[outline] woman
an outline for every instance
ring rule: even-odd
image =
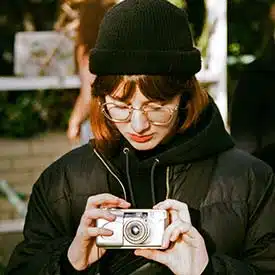
[[[77,98],[68,123],[67,136],[72,143],[76,143],[80,141],[81,144],[86,144],[92,136],[90,124],[87,119],[89,116],[91,100],[91,85],[95,79],[95,75],[89,72],[89,50],[94,47],[95,44],[99,26],[102,19],[107,10],[115,4],[116,0],[83,0],[78,3],[79,17],[79,26],[77,31],[76,52],[76,62],[78,66],[78,71],[81,83],[80,92]]]
[[[213,101],[199,86],[194,76],[201,66],[199,51],[193,47],[190,31],[185,13],[165,0],[125,0],[107,12],[102,22],[95,48],[91,51],[90,68],[97,76],[93,85],[91,114],[92,128],[95,137],[90,143],[67,154],[50,166],[41,176],[33,188],[24,230],[25,240],[17,246],[9,262],[8,274],[184,274],[273,274],[275,270],[275,222],[272,216],[275,210],[274,193],[274,177],[270,167],[253,157],[235,149],[232,140],[225,130],[221,117]],[[96,236],[109,237],[113,231],[95,226],[99,217],[111,222],[116,218],[108,208],[163,209],[169,214],[169,223],[163,235],[162,249],[105,249],[96,245]]]

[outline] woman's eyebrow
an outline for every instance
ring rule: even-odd
[[[168,103],[170,101],[168,100],[154,100],[156,101],[148,99],[142,102],[142,105],[155,104],[160,105],[164,105]],[[122,103],[129,104],[131,100],[130,98],[122,99],[121,97],[113,95],[114,96],[109,95],[112,100]]]
[[[122,100],[121,98],[117,97],[110,96],[111,100],[118,103],[123,104],[124,104],[128,105],[130,101],[131,100]]]
[[[169,101],[163,101],[157,100],[159,101],[149,101],[145,103],[150,104],[155,104],[162,105],[167,103]]]
[[[127,102],[118,98],[112,97],[111,96],[111,100],[114,101],[121,103],[125,103]]]

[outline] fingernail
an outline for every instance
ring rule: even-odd
[[[108,214],[108,217],[113,220],[117,219],[116,218],[116,215],[110,214]]]
[[[106,230],[106,234],[109,236],[112,236],[113,235],[113,231],[109,230],[107,232]]]
[[[162,206],[162,203],[159,203],[153,206],[155,207],[152,208],[158,208]]]
[[[176,238],[172,236],[170,239],[171,243],[172,242],[176,241]]]

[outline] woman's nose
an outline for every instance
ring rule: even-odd
[[[143,112],[142,110],[133,110],[131,121],[131,126],[133,130],[137,133],[141,133],[145,131],[150,127],[150,123],[146,116]]]

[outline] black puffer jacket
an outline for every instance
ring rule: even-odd
[[[215,105],[211,104],[204,113],[197,127],[187,132],[183,136],[178,135],[170,143],[169,147],[147,158],[137,159],[129,150],[130,161],[136,161],[143,170],[154,166],[153,178],[162,175],[167,176],[167,182],[160,180],[151,183],[152,187],[163,183],[166,195],[171,198],[186,202],[189,206],[193,223],[204,236],[211,262],[204,273],[237,275],[254,274],[275,274],[275,203],[274,176],[269,166],[257,159],[233,147],[231,139],[225,130],[219,113]],[[33,188],[24,230],[25,241],[16,247],[8,266],[8,274],[20,275],[41,274],[45,275],[78,274],[109,274],[104,267],[108,267],[108,255],[81,273],[71,270],[66,261],[66,252],[75,234],[88,197],[100,193],[110,192],[122,197],[131,187],[119,173],[119,169],[114,161],[105,158],[93,149],[91,143],[67,154],[46,169]],[[127,266],[114,274],[172,274],[169,270],[159,264],[136,258],[128,271]],[[156,191],[157,201],[163,199]],[[153,165],[158,157],[158,166]],[[132,171],[128,168],[130,178]],[[134,180],[134,191],[137,184]],[[126,188],[124,193],[121,184]],[[132,266],[136,271],[131,270]]]

